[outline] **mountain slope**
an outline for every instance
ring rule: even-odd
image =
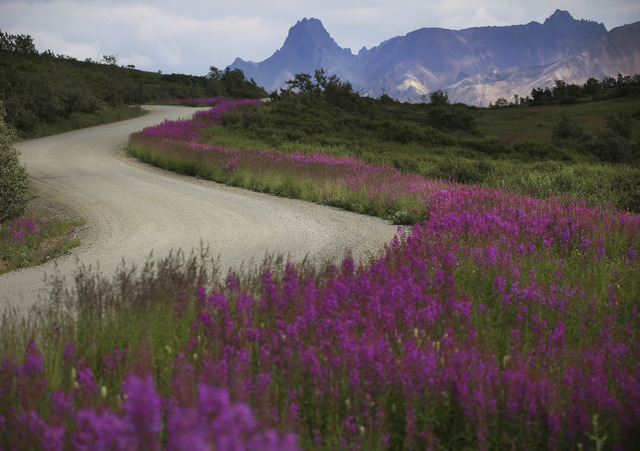
[[[610,76],[615,77],[619,74],[630,75],[640,72],[640,21],[633,24],[615,28],[589,47],[551,64],[534,67],[515,67],[496,73],[492,80],[487,77],[478,77],[467,79],[446,88],[453,98],[465,103],[486,105],[500,97],[511,99],[515,95],[522,97],[528,96],[533,88],[554,86],[556,80],[563,80],[569,83],[583,84],[589,78],[601,79]]]
[[[503,27],[481,27],[457,31],[432,28],[425,28],[391,40],[367,52],[363,57],[366,61],[365,70],[370,88],[380,83],[393,98],[408,98],[448,86],[470,77],[487,76],[514,66],[536,66],[552,63],[588,46],[607,33],[604,25],[593,22],[574,20],[569,13],[557,10],[544,24],[533,22],[528,24]],[[417,80],[420,84],[413,83],[412,89],[404,89],[406,78]]]

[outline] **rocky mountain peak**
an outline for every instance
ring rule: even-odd
[[[574,20],[573,16],[567,11],[557,9],[550,17],[546,19],[543,25],[554,29],[559,29],[568,24],[572,24]]]
[[[590,35],[594,37],[598,37],[604,35],[607,31],[604,24],[593,21],[583,20],[577,20],[567,11],[557,9],[550,17],[546,19],[543,25],[546,30],[556,33],[562,36],[573,36],[580,35],[585,36]]]
[[[320,20],[313,18],[308,19],[304,18],[296,23],[289,31],[288,35],[282,48],[293,47],[322,47],[326,46],[331,47],[338,47],[337,44],[326,30]]]

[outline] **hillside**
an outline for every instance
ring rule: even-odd
[[[160,99],[216,97],[221,96],[258,98],[266,96],[266,92],[252,81],[246,80],[242,71],[228,69],[220,72],[214,66],[207,77],[178,74],[164,74],[137,70],[133,67],[119,67],[116,60],[106,57],[101,61],[80,61],[64,55],[55,55],[49,51],[39,53],[29,36],[13,36],[1,32],[3,45],[0,49],[0,99],[7,111],[7,121],[18,130],[22,137],[43,135],[119,119],[131,113],[127,105],[139,104]],[[26,40],[31,44],[20,47],[9,44]]]

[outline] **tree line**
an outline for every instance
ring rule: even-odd
[[[542,105],[555,105],[572,104],[581,101],[594,101],[640,95],[640,74],[623,76],[621,73],[616,77],[604,77],[601,81],[591,77],[584,84],[568,83],[563,80],[555,80],[553,87],[537,87],[532,90],[530,96],[523,97],[515,96],[514,102],[510,102],[504,97],[497,99],[495,103],[490,103],[489,107],[505,107],[521,105],[537,106]]]

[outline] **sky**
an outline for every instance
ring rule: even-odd
[[[100,60],[104,54],[115,56],[119,65],[132,65],[141,70],[198,75],[207,75],[210,65],[222,69],[232,64],[236,57],[257,62],[265,60],[283,45],[290,28],[303,18],[319,18],[337,44],[356,53],[363,47],[371,48],[390,38],[403,35],[423,27],[436,27],[459,30],[472,27],[523,24],[533,21],[541,23],[557,9],[569,11],[575,19],[584,19],[604,23],[607,30],[640,21],[640,2],[636,0],[384,0],[67,0],[0,0],[0,30],[12,34],[26,34],[32,37],[38,51],[50,50],[56,54],[67,55],[80,60]]]

